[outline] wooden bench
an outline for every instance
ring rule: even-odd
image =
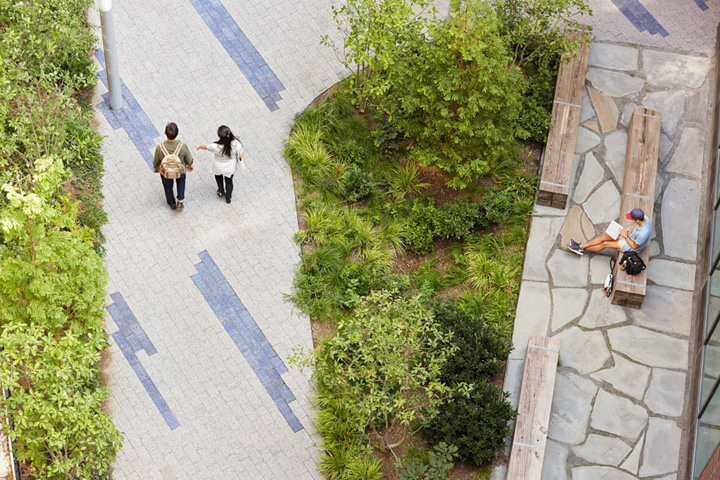
[[[579,128],[580,114],[584,91],[585,80],[589,56],[589,43],[584,43],[576,56],[561,64],[558,74],[552,113],[551,127],[545,150],[536,204],[564,209],[566,205],[568,196]],[[569,35],[576,38],[583,35],[592,35],[587,31],[571,32]]]
[[[552,403],[559,353],[559,340],[534,335],[529,338],[517,408],[518,412],[506,478],[508,480],[539,480],[541,476]]]
[[[632,223],[626,219],[626,214],[635,208],[641,208],[654,227],[653,217],[661,122],[661,112],[640,107],[635,107],[630,124],[624,173],[619,224],[626,226]],[[619,269],[619,263],[623,253],[618,253],[616,265],[614,271],[615,284],[611,299],[611,304],[640,308],[645,297],[647,280],[647,269],[637,275],[632,276]],[[647,266],[649,258],[649,249],[647,245],[639,254]]]

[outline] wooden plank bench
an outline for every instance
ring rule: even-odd
[[[661,124],[661,113],[657,111],[635,106],[629,129],[621,202],[620,218],[619,223],[624,226],[630,225],[631,221],[626,219],[625,214],[636,208],[642,209],[649,220],[653,222],[654,202]],[[645,297],[647,280],[647,269],[637,275],[632,276],[619,269],[619,263],[623,253],[618,253],[616,265],[614,271],[615,284],[611,299],[611,304],[640,308]],[[649,248],[645,247],[639,254],[647,266],[649,259]]]
[[[558,74],[552,113],[551,127],[545,150],[539,187],[536,203],[541,205],[564,209],[566,205],[568,196],[579,128],[580,115],[590,48],[588,43],[584,43],[576,56],[561,64]],[[585,35],[590,36],[589,31],[578,31],[568,34],[575,37]]]
[[[518,403],[518,412],[506,478],[508,480],[532,480],[541,478],[544,453],[548,430],[559,354],[559,340],[534,335],[529,337]]]

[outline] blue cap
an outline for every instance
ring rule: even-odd
[[[629,213],[625,215],[628,220],[642,220],[646,217],[642,209],[636,208]]]

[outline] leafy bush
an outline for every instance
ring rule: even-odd
[[[479,224],[482,217],[481,206],[477,203],[470,200],[460,200],[446,204],[443,208],[439,210],[435,220],[435,227],[437,235],[446,238],[461,239],[470,234],[474,227]]]
[[[478,465],[492,461],[497,455],[500,449],[504,444],[504,439],[512,433],[508,423],[518,414],[510,405],[507,399],[508,394],[486,382],[479,382],[474,385],[468,397],[459,395],[440,407],[438,413],[427,426],[425,430],[427,434],[439,441],[450,442],[457,446],[459,456],[464,460],[469,460]]]
[[[504,338],[499,335],[496,329],[489,326],[480,318],[460,309],[458,304],[454,301],[446,301],[435,304],[433,309],[435,317],[446,333],[452,333],[452,342],[456,349],[453,355],[449,357],[442,370],[442,380],[450,385],[464,382],[471,384],[484,379],[491,379],[502,372],[506,360],[512,348]]]
[[[419,254],[424,254],[433,250],[434,244],[436,208],[432,204],[415,199],[408,213],[407,224],[405,230],[405,244],[407,248]]]
[[[336,160],[350,166],[351,165],[361,165],[365,162],[367,154],[363,148],[354,141],[343,141],[338,144],[330,144],[330,150]]]
[[[480,207],[483,212],[482,223],[490,224],[503,222],[511,209],[513,197],[512,195],[498,188],[492,188],[485,194],[480,202]]]
[[[446,335],[439,330],[426,306],[416,298],[395,298],[391,292],[370,292],[356,308],[353,315],[345,318],[340,324],[338,334],[311,353],[299,353],[292,361],[301,365],[316,365],[315,375],[327,393],[342,401],[359,420],[358,432],[368,428],[381,440],[384,447],[392,449],[404,441],[413,423],[435,413],[438,407],[452,391],[438,381],[441,366],[453,350]],[[404,433],[398,441],[392,441],[385,436],[399,426]]]
[[[100,351],[106,344],[103,336],[81,337],[68,333],[58,336],[54,329],[36,324],[13,323],[6,326],[0,338],[0,346],[3,350],[0,365],[0,382],[13,393],[3,404],[3,418],[14,417],[13,427],[3,422],[3,429],[15,443],[15,454],[21,462],[28,463],[35,478],[59,479],[64,478],[107,478],[110,467],[120,446],[121,436],[101,407],[109,395],[107,389],[98,387],[102,382],[99,369]]]
[[[399,480],[449,480],[449,472],[454,466],[453,460],[457,455],[457,448],[444,442],[440,442],[419,461],[409,461],[404,463],[402,471],[399,476]]]
[[[374,182],[371,176],[356,166],[349,168],[344,178],[343,193],[345,199],[350,202],[356,202],[367,197],[373,192],[374,186]]]
[[[89,478],[106,475],[119,447],[120,436],[101,407],[108,394],[100,385],[98,366],[100,350],[106,346],[103,317],[107,276],[100,257],[94,252],[93,231],[77,224],[77,205],[64,197],[58,185],[67,175],[59,161],[41,159],[34,162],[33,176],[19,176],[16,183],[3,186],[7,202],[0,210],[0,231],[4,245],[0,250],[0,316],[4,333],[0,338],[0,383],[12,391],[11,399],[3,404],[3,417],[13,416],[14,424],[1,423],[5,432],[16,441],[18,457],[39,478]]]
[[[529,62],[540,62],[563,54],[575,55],[580,45],[590,39],[574,38],[566,36],[566,32],[579,30],[583,27],[576,18],[580,15],[585,14],[593,15],[586,0],[538,0],[530,3],[525,0],[490,0],[501,21],[502,31],[514,53],[513,62],[519,65]]]
[[[519,138],[532,140],[541,143],[545,143],[551,126],[551,115],[553,99],[552,82],[552,70],[548,69],[537,69],[526,68],[526,76],[523,86],[523,92],[521,112],[517,119],[516,123]]]
[[[94,50],[97,39],[85,16],[86,10],[94,3],[89,0],[42,0],[30,2],[20,2],[12,0],[1,0],[0,5],[0,16],[3,34],[0,43],[4,58],[24,72],[26,77],[41,80],[73,89],[81,89],[95,84],[94,65],[89,57]]]

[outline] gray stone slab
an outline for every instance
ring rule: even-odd
[[[611,44],[593,43],[591,46],[588,64],[591,66],[608,68],[618,70],[637,70],[638,62],[638,52],[637,48]]]
[[[510,358],[507,362],[503,390],[511,395],[509,401],[514,408],[517,408],[524,366],[524,359],[516,359]]]
[[[670,151],[674,145],[672,141],[665,134],[661,132],[660,137],[658,156],[658,159],[661,164],[665,161]]]
[[[611,358],[611,355],[608,349],[603,335],[598,331],[584,331],[576,327],[571,327],[555,335],[552,337],[560,342],[560,362],[562,366],[572,368],[581,374],[586,375],[596,371],[602,369]]]
[[[541,480],[567,480],[568,477],[566,468],[568,453],[568,448],[551,440],[548,440],[545,447]]]
[[[591,221],[595,224],[603,224],[608,223],[612,220],[617,220],[619,216],[619,212],[621,204],[621,199],[620,194],[612,181],[608,180],[593,193],[588,200],[584,203],[583,207]]]
[[[669,256],[689,261],[695,261],[697,254],[698,220],[701,188],[698,181],[677,177],[670,180],[663,196],[661,211],[662,215],[664,253]]]
[[[680,445],[682,430],[675,421],[655,417],[651,417],[649,421],[642,463],[639,472],[639,477],[646,477],[670,473],[677,471],[680,451]]]
[[[621,114],[620,122],[623,126],[628,127],[635,107],[639,105],[635,102],[631,102],[624,106],[622,116]]]
[[[674,334],[689,336],[690,332],[691,315],[692,311],[689,307],[692,303],[692,292],[657,286],[648,286],[642,308],[638,309],[628,309],[635,325]]]
[[[628,136],[627,132],[623,130],[619,130],[606,135],[604,139],[605,153],[603,160],[612,172],[619,185],[622,185],[624,174]]]
[[[602,285],[610,271],[610,259],[616,257],[613,255],[595,254],[591,256],[590,265],[590,277],[591,284],[595,285],[599,284]]]
[[[652,412],[656,414],[673,417],[678,417],[682,414],[684,405],[684,398],[686,383],[686,373],[656,368],[652,370],[652,376],[649,387],[644,399],[645,403]]]
[[[660,254],[661,250],[659,244],[657,240],[651,240],[647,248],[649,249],[649,257],[651,258],[656,256]]]
[[[652,92],[647,94],[643,100],[642,104],[648,108],[660,111],[662,113],[661,130],[669,136],[672,137],[680,120],[683,116],[686,93],[682,91],[668,90],[669,91]]]
[[[524,358],[527,348],[527,344],[530,335],[537,335],[546,336],[549,328],[551,302],[548,284],[543,282],[523,281],[521,285],[512,340],[514,348],[509,357],[516,359]]]
[[[684,55],[647,49],[642,52],[643,62],[643,69],[649,85],[673,88],[699,88],[707,76],[711,63],[709,58]]]
[[[581,124],[591,119],[595,116],[595,112],[593,108],[587,91],[585,91],[583,97],[580,116],[580,122]]]
[[[647,267],[648,276],[648,280],[660,285],[678,289],[689,290],[694,290],[696,266],[692,264],[683,263],[669,260],[659,259],[651,259]]]
[[[589,68],[586,77],[590,81],[594,87],[607,95],[614,97],[621,97],[639,92],[645,82],[642,78],[635,77],[628,74],[594,68]]]
[[[635,326],[624,326],[607,330],[612,350],[622,353],[637,362],[647,366],[686,370],[688,361],[688,341],[671,337],[661,333],[654,332]]]
[[[572,448],[573,453],[587,462],[593,464],[616,466],[624,459],[631,449],[624,441],[614,437],[610,437],[594,434],[590,434],[585,442],[581,445],[576,446]]]
[[[624,470],[628,471],[634,475],[637,475],[639,468],[639,464],[645,438],[644,434],[637,443],[633,449],[632,453],[628,456],[620,466]]]
[[[650,377],[651,369],[631,361],[618,354],[613,355],[615,363],[613,367],[599,371],[592,375],[592,378],[609,383],[615,389],[625,394],[640,400],[644,394]]]
[[[587,284],[589,258],[587,255],[579,256],[571,252],[566,251],[563,249],[558,249],[552,255],[550,259],[547,263],[554,285],[561,287],[572,287],[583,286]]]
[[[578,325],[585,328],[590,329],[600,328],[628,321],[627,316],[623,307],[611,304],[610,299],[600,288],[596,288],[592,292],[589,304]]]
[[[561,228],[565,221],[565,217],[533,217],[530,233],[527,244],[525,260],[523,271],[523,280],[528,280],[547,281],[548,277],[546,266],[546,260]]]
[[[694,122],[700,124],[707,124],[708,120],[708,114],[710,113],[711,107],[709,103],[709,88],[711,81],[709,79],[704,82],[703,86],[688,98],[686,108],[687,115],[686,113],[684,120],[687,122]]]
[[[570,202],[566,202],[566,208],[562,209],[546,206],[538,205],[534,205],[533,214],[534,217],[556,217],[565,216]]]
[[[507,470],[507,465],[504,464],[493,468],[490,480],[506,480]]]
[[[705,135],[702,129],[695,127],[686,127],[682,132],[680,141],[671,159],[666,168],[667,171],[683,174],[698,179],[702,178],[704,159]]]
[[[578,134],[575,152],[578,154],[581,154],[596,147],[596,146],[600,144],[600,136],[597,134],[586,128],[580,127],[578,133]]]
[[[583,466],[574,468],[571,471],[573,480],[635,480],[637,478],[613,467],[599,466]]]
[[[556,379],[548,435],[550,439],[570,445],[580,444],[585,440],[588,421],[592,408],[592,403],[599,388],[592,381],[568,371],[559,370]]]
[[[583,313],[589,292],[583,288],[554,288],[552,291],[552,305],[551,330],[556,331],[576,319]]]
[[[623,397],[618,396],[610,393],[601,388],[596,398],[590,420],[590,427],[622,437],[634,443],[638,439],[640,434],[648,423],[648,413],[644,408]]]
[[[575,186],[574,199],[576,203],[581,204],[586,200],[588,196],[603,179],[605,172],[604,170],[597,160],[592,152],[591,152],[586,155],[581,175]]]

